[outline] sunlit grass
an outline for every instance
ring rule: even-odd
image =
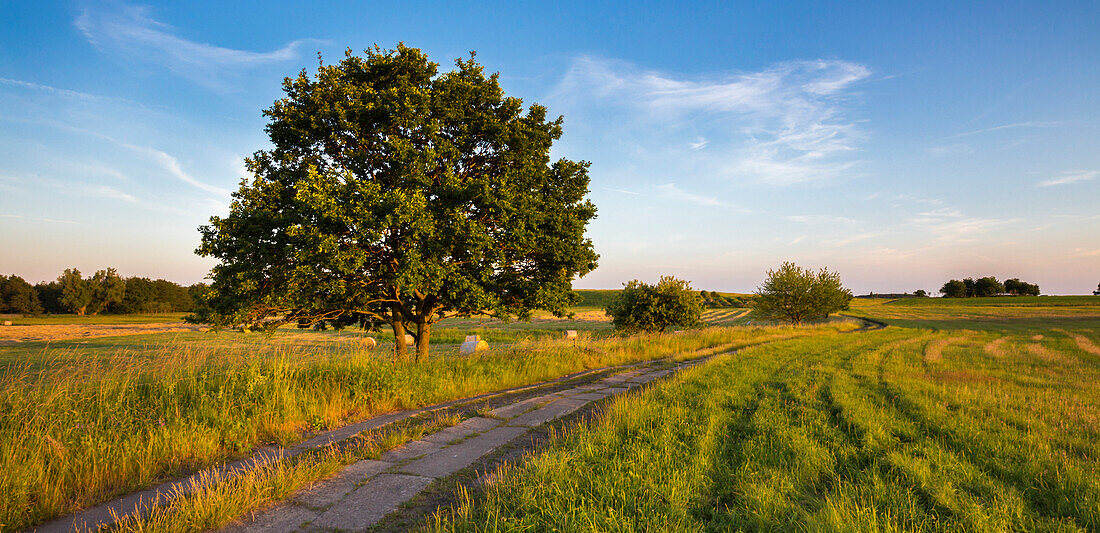
[[[501,469],[478,497],[462,495],[454,506],[437,514],[423,528],[431,531],[1093,531],[1100,529],[1100,362],[1098,328],[1075,318],[1063,319],[1056,329],[1049,325],[1054,318],[1041,308],[1030,326],[1023,319],[1007,330],[965,317],[957,319],[966,329],[945,330],[892,328],[855,335],[819,335],[753,347],[690,370],[664,386],[615,400],[600,419],[567,430],[547,449],[514,466]]]
[[[364,349],[358,333],[280,331],[276,336],[230,332],[108,338],[82,343],[58,343],[0,349],[0,472],[0,530],[15,530],[230,459],[249,455],[254,446],[270,443],[291,444],[314,432],[379,414],[536,382],[581,370],[669,356],[698,356],[760,342],[855,327],[844,323],[817,327],[708,328],[677,334],[624,337],[584,330],[576,347],[555,331],[532,331],[510,326],[494,332],[495,349],[460,358],[444,346],[448,340],[460,341],[466,331],[439,329],[435,340],[443,346],[432,359],[418,363],[391,357],[384,344],[374,351]],[[292,487],[326,472],[324,468],[299,465],[277,474]],[[220,510],[220,520],[239,505]]]

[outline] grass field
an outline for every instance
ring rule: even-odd
[[[71,314],[63,314],[34,317],[30,316],[11,315],[3,320],[11,320],[18,325],[44,325],[67,324],[136,324],[174,322],[182,321],[188,313],[157,313],[155,314],[135,314],[113,315],[109,314],[80,316]]]
[[[248,455],[254,446],[269,443],[291,444],[314,432],[379,414],[544,380],[580,370],[662,357],[689,355],[700,350],[728,349],[755,343],[854,327],[848,322],[817,328],[704,328],[677,335],[621,337],[607,333],[606,320],[555,321],[543,317],[528,324],[470,320],[448,322],[433,330],[434,357],[426,362],[393,361],[386,344],[373,351],[362,348],[360,332],[281,329],[273,335],[233,332],[136,335],[60,342],[31,342],[0,348],[0,492],[0,530],[11,531],[232,458]],[[283,492],[330,472],[340,461],[322,457],[315,462],[276,468],[252,485],[210,491],[221,501],[233,500],[239,507],[222,507],[202,524],[223,522],[246,510],[264,502],[243,496],[276,479]],[[472,331],[484,334],[495,349],[472,356],[457,357],[452,348]],[[579,349],[561,337],[561,329],[582,329]]]
[[[750,348],[698,367],[661,386],[613,401],[602,417],[564,432],[548,449],[494,475],[481,495],[467,496],[423,527],[432,531],[1100,531],[1100,391],[1100,299],[1039,298],[1037,302],[976,302],[972,305],[942,301],[859,304],[852,312],[906,326],[855,334],[824,334]]]

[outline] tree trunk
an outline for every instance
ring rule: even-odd
[[[426,361],[428,357],[431,326],[430,322],[424,321],[417,324],[418,326],[416,340],[416,360],[419,361],[423,360]]]
[[[394,361],[400,355],[403,360],[407,357],[407,349],[405,336],[406,331],[403,319],[398,311],[394,310],[391,322],[391,326],[393,330],[395,339],[394,342]]]

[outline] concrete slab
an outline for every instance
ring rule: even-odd
[[[487,432],[423,457],[399,468],[401,472],[427,477],[438,478],[446,476],[465,468],[481,457],[503,444],[527,432],[527,428],[519,427],[500,427]]]
[[[605,390],[610,395],[615,395],[625,392],[630,389],[626,387],[613,387]]]
[[[512,418],[546,403],[553,401],[555,398],[553,394],[549,394],[531,398],[495,409],[488,413],[492,416],[506,419]]]
[[[501,424],[500,420],[482,417],[476,417],[465,420],[458,424],[429,435],[425,436],[422,440],[443,444],[447,444],[469,436],[487,431]]]
[[[423,440],[417,440],[409,443],[389,451],[385,452],[381,455],[381,460],[386,462],[397,463],[420,457],[438,450],[443,447],[443,443],[434,442]]]
[[[304,507],[291,504],[285,504],[261,511],[255,514],[254,521],[250,515],[231,523],[220,531],[227,533],[264,533],[276,531],[283,532],[292,532],[301,530],[303,525],[315,520],[320,516],[320,514]]]
[[[322,530],[363,531],[375,524],[401,504],[410,499],[432,482],[431,478],[399,474],[380,474],[348,495],[315,520],[309,525],[309,529]]]
[[[605,398],[611,394],[606,392],[602,391],[600,392],[590,392],[579,394],[573,395],[572,398],[589,401],[594,401],[599,400]]]
[[[310,508],[322,510],[338,501],[357,488],[357,486],[369,478],[391,468],[394,464],[389,462],[370,460],[363,460],[346,467],[335,475],[327,479],[314,484],[311,488],[298,492],[292,496],[292,500]]]
[[[559,400],[541,408],[516,418],[508,424],[516,426],[534,427],[549,421],[566,415],[589,403],[589,401],[574,397]]]
[[[593,383],[594,384],[587,384],[578,386],[571,390],[580,391],[591,391],[598,390],[606,388],[606,385]]]

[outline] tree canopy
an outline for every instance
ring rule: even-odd
[[[669,276],[663,276],[657,284],[651,285],[635,280],[628,282],[607,305],[605,309],[616,329],[627,331],[661,332],[671,326],[692,327],[699,324],[703,308],[703,300],[702,295],[692,289],[689,282]]]
[[[214,217],[203,228],[199,254],[217,259],[205,307],[191,318],[218,326],[322,321],[387,323],[394,329],[398,350],[404,352],[406,328],[415,332],[418,356],[427,354],[430,326],[441,318],[485,313],[494,316],[527,318],[536,307],[563,316],[576,298],[571,281],[595,268],[597,256],[583,232],[597,210],[588,199],[588,163],[550,158],[550,145],[562,135],[562,118],[547,119],[547,108],[504,95],[496,74],[486,75],[473,56],[455,61],[455,70],[441,74],[422,51],[400,45],[395,50],[369,49],[360,57],[349,52],[339,64],[320,65],[312,78],[306,71],[284,81],[285,96],[263,113],[271,120],[266,129],[274,148],[257,152],[245,161],[252,177],[243,181],[227,217]]]
[[[952,279],[945,283],[939,292],[945,297],[954,298],[977,297],[989,297],[1001,294],[1007,294],[1020,296],[1025,295],[1037,296],[1041,293],[1038,285],[1021,281],[1017,278],[1011,278],[1002,283],[992,276],[986,276],[977,279],[967,278],[960,280]]]
[[[43,307],[35,288],[22,278],[13,274],[9,276],[0,276],[0,313],[12,313],[36,315],[43,312]]]
[[[756,297],[753,301],[753,311],[765,317],[787,321],[797,325],[808,319],[823,318],[834,312],[847,309],[853,297],[851,291],[843,287],[839,274],[823,268],[817,272],[800,267],[791,262],[784,262],[777,269],[768,271],[766,280],[755,292]]]

